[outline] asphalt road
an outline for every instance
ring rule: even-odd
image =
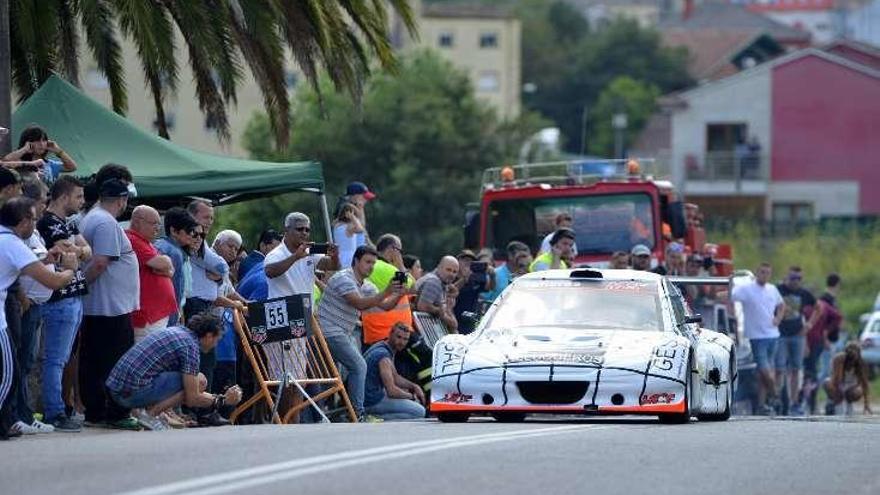
[[[880,419],[828,420],[734,419],[725,423],[697,423],[671,426],[640,419],[551,420],[540,418],[521,424],[499,424],[481,418],[460,426],[433,422],[233,427],[162,432],[117,432],[90,429],[80,434],[55,434],[0,442],[0,495],[48,494],[71,495],[117,493],[148,495],[246,493],[275,494],[433,494],[684,494],[880,494]]]

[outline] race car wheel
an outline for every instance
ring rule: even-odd
[[[700,421],[725,421],[730,419],[734,392],[733,377],[735,371],[736,361],[734,351],[731,351],[730,355],[730,359],[728,380],[726,385],[727,393],[725,408],[721,413],[712,413],[702,414],[697,416]]]
[[[497,422],[504,423],[519,423],[524,421],[526,417],[526,413],[506,412],[508,413],[493,413],[492,416]]]
[[[470,417],[470,413],[454,412],[444,412],[437,414],[437,418],[442,422],[447,423],[464,423],[468,421]]]
[[[659,419],[660,423],[667,424],[685,424],[690,421],[691,413],[690,402],[692,382],[693,364],[691,356],[688,357],[688,370],[685,385],[685,395],[684,400],[685,410],[680,413],[660,414]]]

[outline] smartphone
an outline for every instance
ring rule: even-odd
[[[328,252],[329,244],[327,243],[313,243],[309,248],[309,254],[325,254]]]
[[[400,271],[396,271],[392,279],[392,283],[399,283],[403,285],[407,284],[407,276],[406,272]]]

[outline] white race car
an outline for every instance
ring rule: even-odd
[[[522,421],[528,413],[657,415],[662,422],[685,423],[693,416],[703,420],[726,420],[730,416],[736,370],[735,346],[727,335],[699,328],[700,317],[690,313],[679,290],[665,277],[652,273],[627,270],[576,269],[543,271],[526,275],[515,280],[492,305],[472,335],[446,335],[434,346],[430,411],[444,422],[464,422],[474,413],[491,414],[497,421]]]

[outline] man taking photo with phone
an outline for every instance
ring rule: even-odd
[[[358,331],[360,312],[377,306],[385,310],[395,307],[403,294],[403,285],[399,282],[391,282],[381,293],[367,278],[371,275],[378,258],[378,251],[368,246],[360,246],[355,251],[351,267],[336,273],[329,280],[318,309],[317,317],[330,351],[334,359],[345,367],[348,372],[346,387],[356,413],[361,421],[365,421],[364,414],[364,390],[367,367],[360,350],[362,339]]]
[[[310,240],[311,226],[309,216],[299,212],[294,212],[287,215],[284,224],[285,232],[281,243],[265,256],[264,270],[268,278],[268,295],[270,299],[298,294],[311,294],[315,283],[315,270],[334,271],[340,269],[337,247],[333,244],[328,244],[324,255],[310,251],[313,244]]]
[[[469,334],[475,329],[475,323],[474,318],[465,316],[465,313],[471,313],[478,316],[480,312],[479,303],[479,293],[492,290],[494,282],[494,271],[490,270],[487,262],[480,262],[471,250],[463,250],[458,254],[459,270],[458,277],[454,284],[458,291],[454,312],[458,325],[458,333]]]

